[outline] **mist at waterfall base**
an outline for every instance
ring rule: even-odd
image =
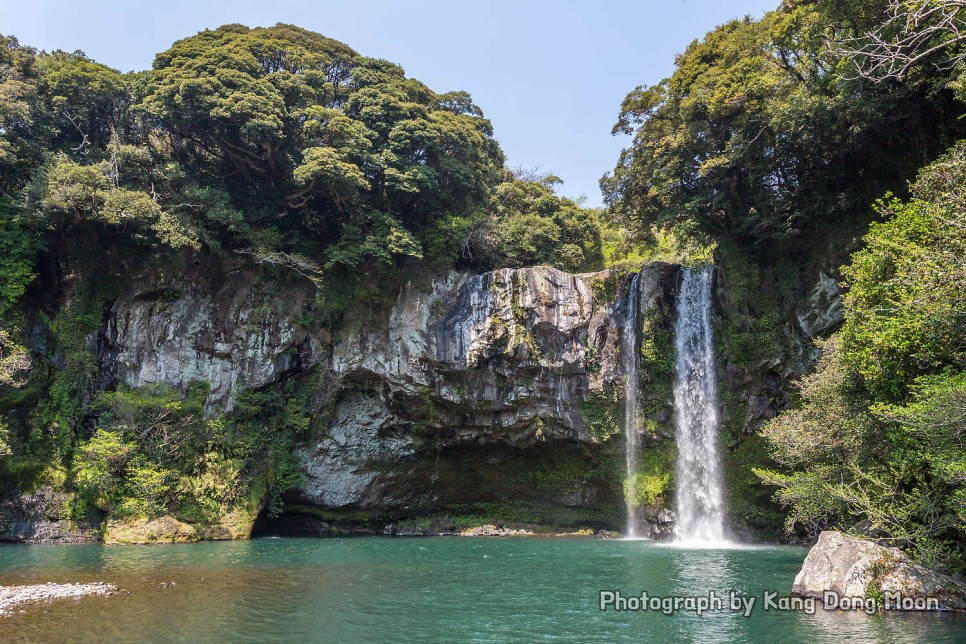
[[[724,523],[723,486],[717,437],[720,421],[718,406],[715,358],[711,319],[713,267],[684,268],[676,303],[674,330],[675,347],[674,418],[677,448],[675,512],[676,516],[674,544],[680,547],[709,548],[736,547],[725,538]],[[631,490],[640,458],[639,421],[639,359],[638,355],[639,277],[637,273],[631,281],[622,333],[622,364],[625,382],[626,510],[626,539],[637,539],[637,515]]]

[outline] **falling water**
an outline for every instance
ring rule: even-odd
[[[711,266],[700,269],[686,269],[677,303],[677,318],[675,322],[676,378],[674,386],[675,422],[678,450],[676,477],[677,496],[676,501],[677,518],[676,531],[678,540],[694,542],[724,542],[723,515],[723,489],[717,439],[719,426],[714,351],[710,316],[712,275]]]
[[[626,464],[625,497],[627,520],[627,538],[636,538],[636,508],[632,491],[634,477],[638,467],[639,451],[638,419],[639,413],[638,387],[639,383],[638,338],[637,322],[639,303],[638,280],[640,275],[638,274],[632,278],[622,333],[622,350],[623,372],[625,379],[625,438]]]

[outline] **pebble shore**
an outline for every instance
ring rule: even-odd
[[[26,603],[68,598],[77,598],[86,596],[99,595],[103,596],[116,594],[117,586],[101,582],[82,584],[57,584],[50,582],[45,584],[14,586],[0,586],[0,617],[11,614],[14,608]]]

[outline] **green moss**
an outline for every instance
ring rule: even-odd
[[[723,300],[724,314],[718,321],[719,352],[738,367],[754,368],[770,360],[787,360],[796,353],[784,331],[786,320],[791,321],[792,313],[789,308],[801,289],[798,272],[789,264],[771,266],[766,270],[744,252],[730,245],[722,244],[717,251],[718,264],[727,287]]]
[[[414,436],[415,447],[416,451],[437,451],[439,447],[439,424],[443,414],[438,404],[434,398],[434,393],[431,388],[424,386],[418,389],[415,396],[410,398],[406,406],[407,413],[412,420],[410,428]]]
[[[564,450],[552,450],[534,466],[524,473],[523,481],[532,485],[533,489],[541,495],[554,496],[569,494],[581,491],[596,472],[594,465],[589,465],[586,458],[582,458],[578,453]]]
[[[623,265],[611,267],[603,276],[594,276],[589,280],[594,304],[608,304],[620,300],[623,296],[623,292],[629,286],[630,276],[640,271],[641,263],[631,265]]]
[[[283,493],[302,484],[302,476],[294,457],[295,447],[311,437],[317,437],[327,430],[310,411],[320,387],[320,376],[316,371],[289,378],[258,391],[247,392],[237,399],[237,412],[227,419],[229,425],[228,432],[235,437],[235,446],[248,461],[246,468],[254,482],[259,475],[265,477],[266,498],[265,503],[270,515],[274,516],[283,511]]]
[[[870,578],[864,589],[864,597],[867,599],[872,599],[877,607],[881,607],[884,603],[885,599],[882,588],[883,578],[890,570],[894,563],[893,559],[887,555],[883,555],[872,562],[866,572]]]
[[[673,335],[673,322],[670,317],[670,312],[660,307],[653,307],[644,310],[640,341],[640,377],[641,407],[643,427],[653,434],[671,428],[660,427],[657,419],[665,415],[673,399],[673,388],[675,376],[675,353]]]
[[[40,246],[39,240],[24,225],[22,219],[17,216],[17,209],[8,198],[0,198],[0,323],[20,322],[21,315],[16,306],[35,277],[34,265]]]
[[[392,519],[391,514],[376,510],[332,510],[306,504],[287,503],[282,510],[287,514],[301,514],[314,517],[326,522],[341,523],[383,524]]]
[[[487,524],[501,524],[513,528],[528,528],[538,532],[580,527],[590,523],[611,523],[614,519],[614,509],[600,508],[590,510],[575,508],[562,508],[545,504],[532,500],[516,500],[503,502],[485,502],[451,505],[442,509],[441,514],[449,519],[457,531]]]
[[[719,387],[719,399],[723,410],[722,421],[722,444],[729,445],[736,442],[736,437],[740,437],[743,433],[747,415],[747,403],[741,400],[740,392],[727,387]]]
[[[669,498],[673,489],[676,455],[676,448],[672,441],[665,441],[653,447],[642,449],[637,471],[630,481],[625,481],[624,493],[630,497],[633,504],[640,506],[664,506]]]
[[[262,297],[266,297],[266,301],[253,309],[250,313],[246,326],[247,333],[257,333],[267,324],[275,313],[276,308],[275,303],[269,300],[265,294],[262,294]]]
[[[671,393],[675,376],[675,355],[672,322],[668,314],[661,310],[650,308],[644,313],[640,341],[640,363],[641,373],[644,384],[653,389],[659,389],[661,394]]]
[[[64,466],[69,466],[75,448],[80,424],[84,418],[99,368],[95,352],[95,336],[103,321],[105,307],[117,296],[117,289],[104,279],[90,278],[79,282],[76,288],[67,298],[59,313],[53,319],[38,313],[38,320],[48,328],[48,344],[55,349],[51,361],[36,361],[25,386],[0,402],[0,409],[19,409],[12,438],[16,445],[13,456],[7,459],[5,469],[18,478],[18,489],[30,489],[39,483],[28,474],[40,475],[44,468],[35,464],[54,462]]]
[[[579,410],[581,417],[589,432],[599,441],[606,441],[621,433],[623,426],[623,408],[616,395],[594,394],[586,401],[580,403]]]

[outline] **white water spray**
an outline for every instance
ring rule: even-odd
[[[638,281],[640,275],[636,274],[631,281],[622,334],[622,364],[625,381],[625,446],[626,466],[625,493],[627,538],[636,538],[636,507],[632,490],[639,459],[639,440],[638,427],[639,405],[639,372],[637,319],[639,304]]]
[[[674,388],[675,424],[678,453],[676,475],[676,534],[679,541],[711,544],[724,542],[723,513],[723,487],[717,437],[719,426],[715,363],[711,321],[712,267],[700,269],[686,269],[677,303],[677,315],[675,323],[676,377]]]

